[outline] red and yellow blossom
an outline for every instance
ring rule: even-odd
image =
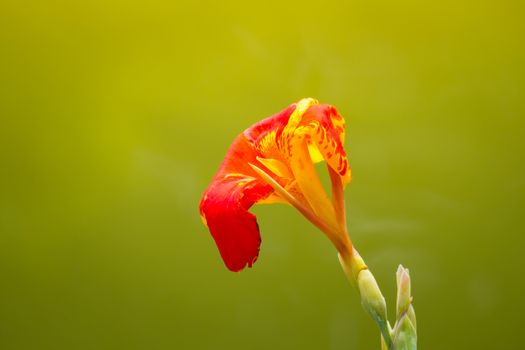
[[[315,99],[307,98],[289,106],[280,112],[255,124],[236,137],[229,149],[218,171],[204,194],[200,203],[201,217],[209,229],[228,268],[233,271],[241,271],[247,264],[250,268],[258,256],[261,240],[258,226],[255,216],[248,211],[254,203],[270,203],[281,202],[293,205],[309,220],[322,230],[333,243],[342,256],[351,252],[351,243],[347,235],[344,210],[343,189],[351,180],[351,173],[344,149],[345,121],[333,106],[318,103]],[[327,195],[315,170],[314,163],[326,161],[332,184],[332,199]]]
[[[416,322],[410,292],[410,281],[407,270],[401,267],[398,271],[398,313],[396,323],[392,329],[388,320],[386,302],[373,275],[349,239],[346,227],[343,189],[351,181],[351,174],[344,148],[345,122],[333,106],[318,103],[315,99],[307,98],[289,106],[280,112],[253,125],[235,138],[211,183],[206,190],[200,202],[200,211],[203,221],[210,231],[228,268],[233,271],[239,271],[247,266],[251,267],[258,257],[261,240],[256,217],[248,211],[256,203],[271,203],[280,202],[292,205],[329,238],[338,251],[340,262],[346,275],[359,292],[363,308],[368,312],[379,328],[382,338],[382,348],[391,350],[404,348],[414,350],[417,346]],[[324,189],[313,164],[325,160],[333,189],[331,199]]]

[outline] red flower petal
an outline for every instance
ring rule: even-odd
[[[266,168],[257,160],[257,156],[263,156],[269,151],[259,149],[260,141],[278,129],[283,128],[296,105],[292,105],[279,113],[254,125],[238,136],[231,145],[224,160],[210,185],[205,192],[200,204],[201,217],[208,227],[215,241],[225,265],[232,271],[241,271],[247,264],[250,268],[258,256],[261,240],[255,216],[248,211],[253,204],[269,196],[273,191],[272,187],[259,177],[249,165],[249,163],[256,164],[262,168]]]
[[[255,179],[249,180],[236,176],[212,183],[202,200],[200,205],[201,213],[215,241],[226,266],[233,271],[241,271],[247,264],[250,268],[257,259],[261,240],[255,216],[247,211],[257,200],[265,197],[273,191],[270,186]]]

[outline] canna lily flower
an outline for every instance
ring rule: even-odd
[[[344,203],[344,189],[351,179],[351,173],[344,149],[345,123],[334,107],[322,104],[312,98],[306,98],[255,124],[236,137],[212,181],[206,190],[200,202],[200,211],[203,222],[209,228],[225,264],[232,271],[240,271],[247,266],[251,267],[258,257],[261,240],[256,217],[248,211],[255,203],[285,203],[293,206],[328,237],[338,251],[343,271],[359,292],[362,306],[375,322],[381,332],[382,348],[390,350],[399,349],[415,350],[417,346],[416,323],[410,290],[410,278],[407,270],[400,266],[397,273],[398,287],[397,320],[393,329],[388,321],[386,301],[372,273],[351,242],[347,233]],[[324,189],[313,164],[326,161],[332,187],[331,199]]]
[[[347,233],[344,210],[343,189],[351,181],[351,173],[344,149],[345,121],[332,106],[318,103],[316,99],[306,98],[289,106],[280,112],[253,125],[235,138],[217,172],[202,198],[200,204],[200,211],[203,222],[209,229],[215,241],[225,265],[232,271],[239,271],[247,266],[251,267],[258,257],[261,240],[258,226],[255,216],[248,211],[255,203],[285,203],[293,206],[324,233],[334,245],[342,258],[352,253],[352,245]],[[326,162],[332,185],[332,199],[324,190],[314,164],[322,161]]]

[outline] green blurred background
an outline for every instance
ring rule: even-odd
[[[262,253],[254,268],[235,275],[225,269],[213,241],[198,216],[198,201],[235,136],[250,125],[307,95],[336,106],[348,121],[347,146],[355,179],[346,192],[351,236],[375,274],[392,308],[394,301],[394,273],[399,262],[411,269],[421,349],[516,349],[522,343],[524,228],[522,218],[525,206],[524,147],[525,88],[524,7],[522,1],[382,1],[266,2],[148,1],[35,2],[3,0],[0,6],[0,186],[0,349],[379,349],[378,331],[359,305],[357,294],[346,281],[329,241],[290,207],[279,205],[255,207],[263,237]]]

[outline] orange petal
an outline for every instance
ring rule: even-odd
[[[344,120],[337,112],[334,107],[327,105],[313,105],[304,114],[301,124],[308,129],[304,132],[310,136],[310,145],[315,145],[318,151],[327,163],[341,178],[344,188],[351,180],[351,172],[346,154],[344,148],[345,125]]]

